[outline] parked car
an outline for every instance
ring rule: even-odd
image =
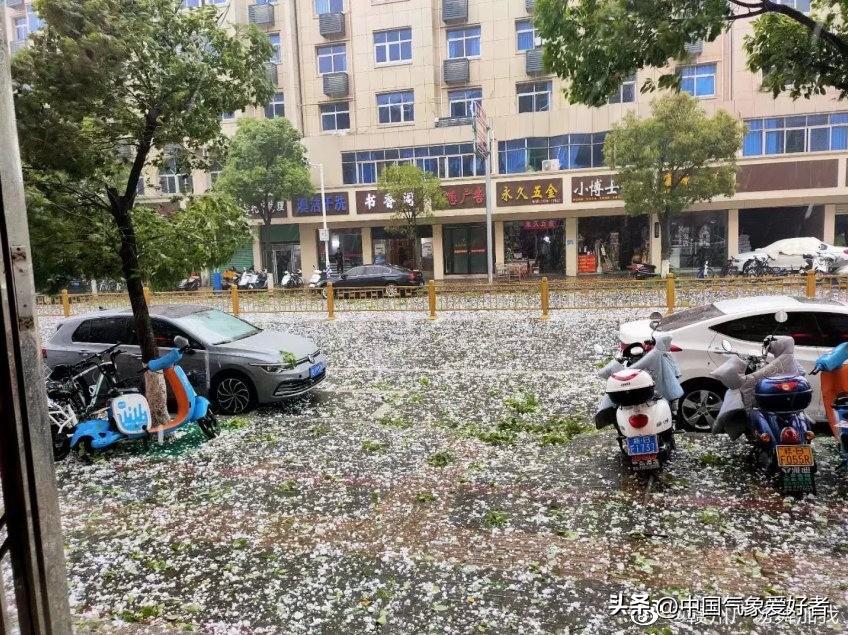
[[[800,271],[806,264],[804,254],[825,254],[833,257],[833,272],[848,265],[848,249],[829,245],[814,237],[801,237],[779,240],[767,246],[733,256],[731,259],[738,270],[744,273],[748,273],[747,268],[754,266],[754,260],[758,257],[770,256],[772,260],[768,260],[768,265],[773,268],[795,271]]]
[[[848,340],[848,305],[838,301],[797,298],[786,296],[761,296],[726,300],[673,313],[660,321],[656,331],[671,334],[673,343],[672,354],[681,369],[684,394],[679,403],[678,420],[686,428],[698,431],[708,431],[720,409],[725,389],[718,381],[709,377],[709,373],[723,363],[727,357],[722,354],[721,340],[727,338],[735,351],[744,354],[754,354],[760,352],[763,339],[769,334],[790,335],[796,342],[795,355],[807,372],[811,371],[817,358],[840,343]],[[647,340],[651,335],[650,319],[622,323],[618,337],[623,345]],[[826,419],[818,375],[809,378],[813,388],[813,400],[806,413],[820,422]],[[779,309],[787,311],[788,319],[783,325],[775,322],[774,315]]]
[[[218,411],[224,414],[237,414],[259,404],[276,402],[308,392],[326,378],[326,358],[315,343],[304,337],[276,331],[265,331],[245,321],[216,309],[186,304],[150,306],[153,330],[157,345],[163,347],[173,346],[174,336],[185,336],[192,346],[180,363],[197,391],[208,396]],[[83,356],[99,351],[119,342],[124,353],[116,359],[119,375],[127,378],[140,377],[141,361],[130,310],[106,310],[63,320],[42,351],[47,364],[52,368],[61,364],[72,364]]]
[[[399,266],[387,264],[355,266],[339,275],[331,275],[332,284],[337,291],[343,291],[367,288],[374,289],[379,288],[386,297],[395,297],[399,295],[405,290],[418,288],[424,286],[424,278],[422,272],[417,270],[410,270]],[[316,282],[315,287],[322,289],[322,294],[326,297],[326,278]]]

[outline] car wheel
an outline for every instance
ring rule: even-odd
[[[399,290],[396,284],[390,283],[385,286],[384,291],[384,295],[387,297],[397,297],[399,294]]]
[[[226,415],[233,415],[242,413],[248,410],[254,405],[256,400],[254,388],[250,380],[240,374],[232,373],[220,377],[215,382],[213,393],[214,401],[217,411]]]
[[[706,381],[704,382],[694,382],[684,387],[684,394],[679,401],[677,415],[679,424],[686,429],[697,432],[711,432],[713,424],[719,413],[722,403],[725,389],[719,385]]]

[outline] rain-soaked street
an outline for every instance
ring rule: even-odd
[[[679,434],[676,457],[653,486],[621,470],[612,430],[597,432],[587,423],[603,384],[594,377],[601,359],[591,350],[595,342],[611,349],[619,321],[638,316],[628,311],[561,311],[546,322],[507,312],[447,314],[435,321],[399,314],[341,316],[334,323],[320,317],[251,316],[258,326],[292,331],[313,338],[329,356],[328,379],[313,397],[224,421],[222,436],[207,443],[196,429],[164,447],[125,445],[88,464],[74,456],[57,467],[75,619],[79,631],[200,630],[204,632],[359,633],[363,632],[426,633],[646,632],[624,613],[610,611],[610,595],[650,591],[651,597],[728,596],[766,599],[787,596],[825,596],[840,609],[839,624],[797,626],[738,617],[734,625],[657,621],[647,632],[843,632],[848,602],[846,499],[848,476],[837,471],[838,456],[831,437],[817,437],[818,495],[801,500],[780,497],[749,465],[747,447],[710,435]]]

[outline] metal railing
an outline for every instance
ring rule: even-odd
[[[668,277],[641,280],[623,277],[601,277],[511,282],[489,284],[473,281],[455,282],[431,281],[424,287],[405,288],[367,287],[362,288],[290,289],[265,289],[212,291],[207,289],[195,291],[154,292],[144,289],[151,306],[169,304],[191,304],[218,309],[238,315],[251,313],[325,313],[332,317],[337,313],[368,312],[414,312],[434,315],[447,311],[516,311],[546,316],[552,311],[580,309],[635,309],[664,308],[667,312],[726,299],[764,295],[784,295],[836,300],[848,302],[848,276],[818,276],[808,274],[776,277],[721,277],[701,279]],[[56,296],[39,296],[37,306],[38,316],[69,316],[104,309],[129,307],[126,293],[73,294],[64,291]]]

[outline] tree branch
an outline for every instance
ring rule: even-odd
[[[818,37],[838,50],[844,56],[848,57],[848,44],[840,37],[834,33],[826,29],[822,23],[815,20],[809,16],[789,6],[775,3],[771,0],[763,0],[762,4],[767,12],[782,14],[806,27],[814,36]]]

